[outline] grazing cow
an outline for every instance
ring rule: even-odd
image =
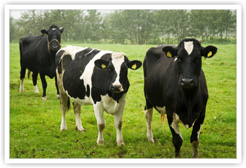
[[[205,76],[201,68],[202,64],[202,55],[206,58],[210,58],[216,54],[217,48],[213,46],[202,47],[199,41],[192,39],[183,39],[177,47],[173,46],[167,46],[154,48],[150,48],[147,52],[143,65],[144,71],[144,88],[146,103],[145,114],[147,125],[147,135],[148,141],[154,143],[151,125],[153,113],[153,107],[159,112],[163,114],[167,114],[168,123],[173,137],[173,142],[175,149],[175,157],[180,157],[180,150],[183,140],[178,127],[178,123],[181,122],[187,129],[193,127],[192,133],[190,139],[190,141],[193,147],[194,157],[198,157],[197,149],[199,144],[199,135],[205,116],[206,105],[208,97],[208,93]]]
[[[76,129],[80,131],[85,131],[82,125],[80,117],[81,105],[93,104],[98,127],[99,130],[97,142],[100,145],[104,143],[103,135],[103,131],[105,127],[104,111],[110,114],[114,115],[114,120],[117,133],[117,142],[118,146],[124,145],[124,143],[121,131],[122,123],[122,118],[125,102],[125,97],[130,85],[127,77],[128,69],[136,70],[143,64],[139,61],[129,61],[125,54],[122,52],[101,51],[96,49],[86,48],[72,46],[68,46],[59,50],[56,55],[56,70],[58,82],[58,86],[60,93],[60,105],[62,113],[62,120],[60,130],[66,130],[67,128],[65,118],[65,114],[69,106],[70,97],[73,101],[74,110],[76,122]]]
[[[49,76],[51,78],[55,77],[55,81],[56,79],[55,66],[55,56],[56,52],[60,49],[61,45],[61,33],[63,32],[64,28],[58,28],[57,26],[53,25],[47,30],[41,30],[42,35],[34,36],[35,35],[30,35],[20,39],[19,45],[20,51],[20,63],[21,67],[20,78],[21,80],[20,87],[19,91],[22,92],[24,91],[24,86],[23,82],[25,77],[26,69],[28,69],[33,72],[32,77],[34,87],[34,91],[35,93],[39,93],[37,86],[37,79],[38,73],[40,73],[40,77],[42,82],[43,92],[42,100],[47,100],[46,93],[47,83],[45,79],[45,75]],[[57,88],[57,95],[59,98],[59,93]],[[56,88],[57,86],[57,81],[56,83]]]

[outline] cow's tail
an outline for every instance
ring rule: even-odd
[[[68,96],[67,104],[67,108],[69,111],[70,107],[70,98]]]
[[[29,80],[31,72],[28,68],[28,74],[27,75]]]
[[[165,123],[167,119],[166,114],[165,113],[161,113],[161,123],[164,124],[165,124]]]

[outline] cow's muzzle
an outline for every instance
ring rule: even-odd
[[[48,42],[48,45],[49,49],[54,50],[58,50],[62,47],[61,46],[60,42],[56,39],[52,39],[52,40]]]
[[[115,93],[119,93],[124,91],[121,84],[112,84],[111,91]]]
[[[194,79],[190,78],[182,78],[180,84],[181,87],[185,89],[189,89],[194,87],[195,83],[194,84]]]

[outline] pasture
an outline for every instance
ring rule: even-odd
[[[143,87],[143,68],[133,71],[129,69],[128,74],[130,84],[130,88],[126,97],[126,104],[122,119],[123,123],[122,130],[125,146],[118,147],[116,141],[116,133],[113,116],[105,113],[106,126],[104,130],[104,146],[98,146],[96,142],[98,130],[96,120],[92,106],[82,106],[81,116],[82,122],[86,132],[79,132],[75,130],[75,119],[72,107],[66,116],[68,130],[60,132],[61,116],[59,101],[56,97],[56,92],[54,79],[50,79],[46,77],[48,85],[47,90],[47,101],[42,101],[42,87],[40,77],[38,81],[39,94],[35,94],[33,90],[32,79],[26,77],[24,81],[24,93],[19,93],[20,75],[19,47],[18,43],[10,43],[10,49],[10,133],[10,158],[174,158],[174,150],[171,133],[167,122],[162,125],[159,113],[154,111],[152,127],[155,143],[153,144],[148,143],[146,135],[146,123],[144,113],[144,107],[145,105]],[[204,124],[203,124],[200,137],[200,145],[198,149],[200,158],[236,158],[236,61],[236,44],[202,44],[203,46],[210,45],[216,46],[218,50],[217,54],[211,59],[203,59],[202,69],[204,70],[207,81],[209,96]],[[130,60],[136,59],[143,61],[146,51],[154,45],[131,45],[109,44],[94,44],[62,43],[63,48],[69,44],[80,46],[87,46],[100,49],[125,52]],[[180,130],[184,140],[181,149],[181,158],[191,158],[193,154],[192,148],[190,141],[191,129],[186,130],[180,123]]]

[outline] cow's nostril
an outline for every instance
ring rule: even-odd
[[[112,91],[116,92],[120,92],[122,90],[122,86],[118,84],[114,84],[116,85],[112,85]]]
[[[182,78],[181,81],[181,85],[184,86],[190,86],[194,85],[194,80],[190,78]]]

